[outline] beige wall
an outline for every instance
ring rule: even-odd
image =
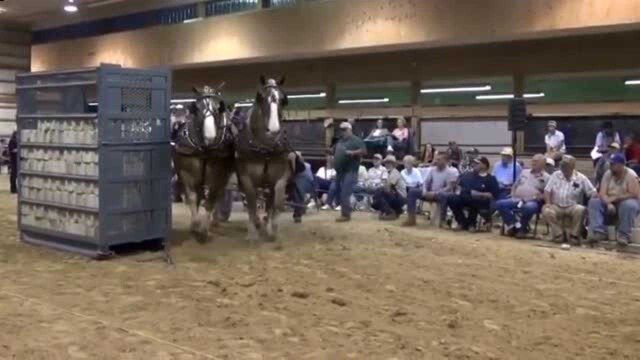
[[[275,61],[343,54],[367,53],[412,48],[426,48],[546,37],[627,29],[637,29],[640,22],[640,1],[632,0],[421,0],[328,0],[304,3],[295,7],[209,18],[195,23],[156,27],[142,30],[33,46],[32,70],[54,69],[95,65],[101,62],[118,63],[126,66],[143,67],[166,65],[177,67],[258,61]]]

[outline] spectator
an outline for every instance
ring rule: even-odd
[[[409,130],[406,126],[406,121],[403,117],[399,117],[397,121],[397,128],[393,130],[390,141],[388,145],[388,150],[396,152],[400,154],[409,154],[409,137],[410,135]]]
[[[294,223],[301,223],[302,217],[305,213],[305,201],[307,196],[313,192],[314,186],[314,179],[310,163],[305,162],[301,152],[295,152],[291,158],[293,164],[294,174],[291,182],[289,182],[287,191],[294,205],[293,214]]]
[[[633,135],[625,137],[625,143],[624,147],[625,151],[625,156],[627,161],[627,165],[638,174],[640,171],[640,139],[637,133],[634,133]]]
[[[614,142],[609,145],[607,152],[603,153],[601,157],[598,159],[595,170],[595,179],[594,177],[596,187],[598,188],[604,175],[610,166],[610,161],[611,157],[615,154],[620,153],[620,145]]]
[[[619,245],[624,246],[628,245],[631,239],[631,231],[634,226],[635,219],[640,214],[640,187],[637,174],[631,169],[625,166],[625,159],[623,155],[619,153],[611,156],[611,167],[605,174],[603,178],[599,193],[599,198],[592,198],[589,202],[589,229],[588,242],[593,243],[607,239],[607,229],[605,223],[605,219],[608,214],[617,214],[618,218],[617,239]]]
[[[8,149],[10,160],[10,191],[13,195],[17,193],[17,186],[16,182],[17,178],[18,166],[17,131],[13,131],[8,145]]]
[[[514,173],[514,156],[513,149],[510,147],[505,147],[501,152],[501,162],[494,165],[493,172],[493,176],[495,176],[499,184],[500,189],[497,201],[498,200],[503,199],[510,195],[512,186],[519,177],[522,171],[522,167],[516,163],[515,166],[515,176]]]
[[[421,159],[422,160],[422,164],[430,165],[435,161],[437,153],[437,151],[434,146],[430,143],[427,143],[423,151]]]
[[[357,182],[354,188],[353,193],[357,202],[361,202],[363,200],[366,193],[366,185],[368,173],[366,168],[361,164],[358,169],[358,173]]]
[[[458,168],[461,163],[462,159],[462,151],[458,145],[455,141],[450,141],[448,145],[447,152],[452,167]]]
[[[383,151],[388,148],[390,134],[388,130],[384,127],[384,123],[382,119],[377,119],[376,126],[370,133],[364,141],[368,149],[375,152],[379,152]]]
[[[555,161],[551,158],[547,157],[546,159],[545,170],[548,174],[552,174],[557,170],[556,167],[556,161]]]
[[[474,160],[473,167],[473,171],[462,175],[459,181],[460,193],[449,198],[447,203],[451,209],[458,224],[457,230],[476,230],[477,222],[477,217],[480,211],[485,210],[490,210],[499,193],[499,186],[495,177],[489,173],[490,169],[490,163],[486,157],[481,157]],[[464,208],[468,208],[468,216],[464,212]]]
[[[540,212],[544,199],[544,190],[549,180],[549,174],[545,171],[546,157],[541,154],[536,154],[531,161],[531,169],[524,170],[512,189],[511,198],[499,200],[496,204],[496,208],[502,218],[507,236],[515,236],[518,238],[524,238],[529,231],[529,223],[532,218]],[[518,222],[515,215],[516,208],[520,210],[520,219]]]
[[[315,182],[315,186],[316,190],[322,199],[324,204],[323,209],[328,209],[333,206],[333,201],[335,197],[335,182],[336,172],[334,168],[334,161],[333,156],[329,155],[326,158],[326,165],[318,169],[314,178]]]
[[[373,158],[373,166],[369,170],[367,176],[366,188],[368,193],[372,193],[384,185],[388,178],[388,172],[386,168],[382,166],[382,156],[379,154],[375,154]]]
[[[566,154],[560,164],[560,170],[556,171],[550,178],[545,190],[545,204],[542,212],[542,216],[549,226],[550,224],[552,241],[559,243],[564,241],[565,232],[568,232],[567,237],[572,244],[579,244],[581,236],[586,209],[584,205],[586,198],[590,197],[597,192],[594,187],[585,175],[575,170],[576,163],[576,159]]]
[[[408,190],[421,187],[423,183],[423,179],[421,175],[421,172],[414,168],[415,164],[415,158],[410,155],[406,155],[403,160],[404,169],[401,172],[403,179]]]
[[[479,150],[477,148],[473,148],[467,151],[466,150],[463,160],[460,164],[459,167],[457,167],[461,174],[468,172],[472,172],[473,170],[473,166],[474,160],[478,158],[480,154]]]
[[[409,190],[407,197],[407,207],[408,217],[403,226],[416,226],[416,209],[417,201],[421,199],[431,205],[430,218],[432,224],[439,226],[441,220],[446,218],[447,200],[453,193],[459,174],[458,170],[449,166],[449,161],[447,153],[439,153],[436,157],[435,165],[430,170],[424,180],[422,188]],[[432,206],[437,204],[438,206]]]
[[[338,196],[341,210],[341,216],[336,219],[337,222],[346,222],[351,220],[351,196],[358,179],[358,172],[362,155],[366,155],[366,147],[363,141],[352,133],[352,125],[348,122],[344,122],[339,126],[342,131],[342,136],[336,145],[335,152],[336,186],[336,195]]]
[[[602,123],[601,130],[596,137],[595,146],[591,154],[594,163],[594,167],[597,165],[598,161],[602,155],[607,152],[610,145],[615,142],[616,143],[621,144],[621,140],[619,134],[614,130],[613,123],[608,121]]]
[[[559,162],[562,158],[562,157],[566,152],[565,136],[561,131],[557,130],[557,122],[553,120],[548,122],[547,127],[548,131],[545,136],[546,152],[546,156],[554,160]]]
[[[380,220],[394,220],[398,218],[406,201],[407,194],[406,189],[406,185],[402,176],[397,169],[397,163],[396,159],[393,155],[389,155],[384,159],[383,163],[388,172],[388,179],[384,186],[380,188],[375,192],[373,200],[373,208],[380,211]]]

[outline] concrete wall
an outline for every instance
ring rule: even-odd
[[[362,1],[340,0],[302,2],[300,6],[264,11],[259,11],[209,18],[195,23],[157,27],[90,38],[33,46],[32,70],[40,70],[97,65],[101,61],[137,67],[164,65],[179,67],[260,61],[272,61],[417,48],[432,48],[524,39],[542,38],[599,32],[638,29],[640,22],[640,2],[633,0],[485,0],[481,1],[459,0],[370,0]]]

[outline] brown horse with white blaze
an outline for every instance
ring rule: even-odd
[[[192,215],[191,232],[199,242],[205,242],[208,238],[209,230],[217,225],[217,214],[215,207],[217,201],[221,199],[230,176],[234,169],[233,136],[226,107],[220,95],[220,85],[217,89],[206,87],[201,90],[194,88],[196,100],[189,108],[189,116],[176,135],[173,160],[177,175],[184,188],[185,202]],[[204,199],[205,214],[200,214],[198,208]],[[209,188],[205,198],[205,187]]]
[[[266,79],[262,75],[259,89],[252,107],[248,109],[237,109],[234,113],[233,121],[238,133],[235,140],[236,163],[236,170],[240,187],[245,195],[249,217],[248,232],[249,241],[252,242],[258,238],[258,232],[269,241],[277,241],[277,226],[278,216],[284,207],[286,183],[292,172],[288,155],[291,150],[286,139],[286,135],[281,126],[283,109],[287,104],[287,98],[281,87],[285,81],[283,77],[279,82],[272,79]],[[263,189],[266,199],[266,207],[267,217],[264,225],[258,215],[257,200],[259,189]]]

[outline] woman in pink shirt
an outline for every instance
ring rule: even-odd
[[[390,151],[396,151],[402,154],[408,154],[409,130],[406,126],[406,120],[400,116],[397,121],[397,128],[393,130],[392,135],[392,142],[389,144],[388,149]]]

